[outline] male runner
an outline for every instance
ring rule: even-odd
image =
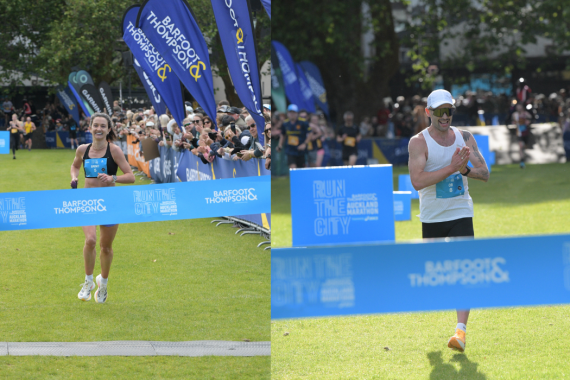
[[[479,152],[474,137],[470,132],[450,126],[454,109],[454,101],[450,93],[444,90],[435,90],[428,96],[426,114],[431,120],[431,125],[410,139],[409,148],[409,170],[413,187],[420,193],[420,216],[423,238],[466,237],[474,237],[473,222],[473,201],[469,194],[467,177],[488,182],[489,173],[485,160]],[[448,347],[464,352],[465,347],[465,336],[469,310],[457,310],[457,321],[456,334],[448,341]],[[466,165],[470,159],[473,167]]]

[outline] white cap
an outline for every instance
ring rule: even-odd
[[[167,125],[167,132],[172,135],[174,135],[173,124],[177,122],[173,119],[169,121]]]
[[[149,110],[145,110],[143,113],[145,115],[147,115],[151,112]]]
[[[147,128],[148,127],[154,127],[155,124],[153,123],[155,122],[149,121],[146,123]]]
[[[241,139],[241,143],[244,145],[248,144],[249,142],[250,137],[248,136],[243,136]]]
[[[428,96],[427,101],[427,108],[434,109],[444,104],[449,104],[454,105],[454,101],[451,93],[445,90],[440,89],[434,91]]]

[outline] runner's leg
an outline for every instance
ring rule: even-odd
[[[101,269],[101,276],[106,279],[108,278],[111,265],[113,258],[113,253],[112,244],[116,235],[119,225],[117,225],[110,227],[100,226],[101,237],[100,242],[101,253],[100,251]]]
[[[85,267],[85,271],[86,275],[93,275],[94,265],[95,267],[96,251],[96,243],[97,239],[96,234],[96,226],[84,226],[82,228],[85,235],[85,244],[83,250],[84,259]]]

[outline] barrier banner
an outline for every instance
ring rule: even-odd
[[[224,215],[232,216],[250,212],[261,213],[270,211],[271,207],[270,177],[263,176],[234,179],[224,179],[213,182],[191,182],[133,186],[24,192],[0,193],[0,230],[15,230],[117,224],[214,217]]]
[[[265,160],[259,159],[252,159],[248,161],[229,161],[217,158],[214,162],[206,165],[202,163],[200,159],[185,149],[180,155],[177,173],[178,178],[182,181],[200,181],[224,178],[240,178],[252,176],[271,176],[271,170],[265,169]],[[249,221],[263,227],[269,231],[271,228],[271,213],[263,213],[261,214],[254,214],[236,215],[235,217]]]
[[[290,169],[292,232],[293,247],[368,242],[395,241],[394,207],[392,165],[371,165],[333,168]]]
[[[491,170],[491,160],[494,164],[494,158],[495,157],[491,158],[491,153],[489,147],[489,135],[482,135],[474,134],[473,136],[477,143],[478,150],[485,160],[490,174]],[[472,161],[468,161],[469,166],[473,167]]]
[[[261,0],[261,2],[265,9],[270,19],[271,19],[271,0]]]
[[[108,83],[104,81],[103,81],[99,83],[98,91],[100,96],[103,102],[104,108],[105,109],[107,114],[112,115],[113,113],[113,103],[114,103],[111,89]]]
[[[411,220],[411,205],[412,193],[409,191],[394,191],[394,209],[395,221],[407,221]]]
[[[75,97],[72,92],[69,86],[65,86],[59,85],[56,93],[61,103],[69,114],[71,115],[75,122],[79,125],[80,121],[79,111]]]
[[[277,41],[273,40],[272,43],[272,47],[277,57],[277,62],[281,71],[283,79],[286,97],[289,99],[290,103],[296,104],[300,109],[304,108],[307,109],[305,104],[304,97],[300,89],[300,85],[296,71],[295,65],[288,50],[284,45]]]
[[[260,143],[264,145],[264,133],[265,121],[262,111],[262,102],[255,36],[253,32],[253,27],[250,13],[249,0],[235,0],[227,1],[211,0],[220,38],[230,74],[236,93],[255,121]]]
[[[271,314],[273,319],[420,311],[537,305],[570,303],[570,234],[542,236],[467,240],[455,239],[446,242],[442,239],[424,243],[406,243],[360,246],[273,249],[271,260]]]
[[[410,192],[411,194],[411,198],[414,199],[419,199],[419,192],[414,188],[412,184],[410,175],[408,174],[400,174],[398,177],[398,189],[399,191]]]
[[[313,93],[310,86],[309,82],[304,72],[302,67],[297,63],[295,63],[295,68],[299,82],[301,92],[303,96],[305,106],[309,108],[305,108],[309,113],[313,113],[316,111],[314,103]]]
[[[299,63],[308,81],[309,85],[314,97],[314,99],[318,106],[328,118],[329,117],[328,102],[327,104],[326,92],[320,72],[317,66],[311,62],[307,61],[302,61]]]
[[[207,115],[216,123],[216,105],[213,88],[213,81],[209,58],[208,48],[191,8],[184,0],[146,0],[140,8],[135,25],[142,30],[144,34],[161,55],[172,70],[204,110]]]
[[[133,55],[133,64],[155,109],[157,115],[161,115],[166,113],[167,106],[179,126],[183,126],[183,121],[186,115],[183,94],[183,89],[180,80],[172,71],[171,66],[167,64],[161,55],[148,40],[143,31],[136,27],[136,18],[140,10],[139,5],[133,5],[127,9],[123,17],[122,24],[123,38]]]
[[[363,139],[357,144],[358,154],[357,165],[367,165],[369,158],[375,158],[379,164],[384,164],[402,165],[407,164],[409,157],[408,148],[409,138],[398,138],[394,139],[378,138],[373,139]],[[334,140],[325,140],[323,144],[325,151],[325,155],[323,159],[323,166],[343,166],[342,153],[342,144]]]
[[[0,154],[9,154],[10,152],[10,132],[8,131],[0,131]]]
[[[140,142],[134,143],[136,141],[135,137],[131,135],[127,135],[127,159],[130,165],[137,168],[138,170],[143,172],[149,177],[151,177],[149,167],[149,162],[146,162],[140,151]]]
[[[45,133],[45,139],[46,145],[50,148],[71,148],[71,144],[69,136],[69,132],[60,132],[52,131]],[[92,143],[92,134],[89,132],[78,131],[76,135],[79,143],[80,144]]]

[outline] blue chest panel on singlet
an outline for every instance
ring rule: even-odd
[[[107,165],[107,158],[91,158],[84,160],[84,164],[85,174],[86,178],[97,178],[99,173],[108,174]]]
[[[451,198],[466,194],[461,174],[454,174],[436,184],[436,198]]]

